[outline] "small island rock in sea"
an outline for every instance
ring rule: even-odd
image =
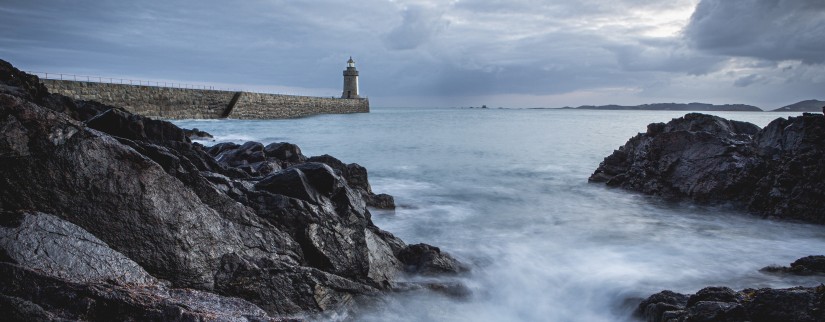
[[[590,177],[589,181],[675,200],[686,199],[701,203],[731,203],[756,215],[779,219],[799,220],[825,225],[825,210],[821,206],[825,196],[825,117],[821,114],[804,114],[798,117],[778,118],[762,129],[755,125],[697,113],[692,113],[665,123],[650,123],[645,133],[638,134],[604,160]],[[650,296],[639,303],[635,310],[636,316],[650,322],[682,321],[824,321],[825,287],[799,287],[783,289],[760,288],[736,291],[724,286],[705,287],[691,296],[666,290]],[[825,273],[825,259],[820,255],[801,258],[787,267],[766,267],[760,271],[770,274],[812,275]]]

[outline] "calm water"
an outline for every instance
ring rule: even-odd
[[[424,292],[392,295],[377,306],[361,308],[352,318],[361,321],[613,321],[632,320],[625,301],[668,289],[690,293],[708,285],[725,285],[733,288],[811,286],[825,281],[822,277],[777,277],[757,272],[759,268],[773,264],[785,265],[802,256],[824,253],[825,230],[820,226],[762,220],[724,208],[669,203],[636,194],[587,183],[587,179],[602,159],[652,122],[665,122],[685,112],[434,109],[375,109],[369,114],[319,116],[292,120],[250,121],[179,121],[179,126],[200,128],[214,134],[219,141],[291,142],[299,145],[307,156],[329,153],[348,163],[355,162],[368,168],[374,191],[392,194],[400,206],[394,213],[373,211],[374,223],[411,243],[425,242],[436,245],[474,266],[472,274],[458,278],[474,292],[468,299],[453,299],[436,293]],[[747,121],[764,126],[783,113],[715,113],[730,119]]]

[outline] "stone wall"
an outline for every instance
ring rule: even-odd
[[[319,114],[331,114],[360,113],[369,112],[369,103],[367,99],[346,99],[267,94],[243,92],[229,117],[231,118],[246,119],[287,118],[301,117]]]
[[[228,91],[195,89],[187,89],[134,85],[45,79],[41,80],[51,92],[65,95],[77,99],[97,101],[109,105],[121,107],[133,113],[153,118],[170,119],[216,119],[226,115],[230,118],[247,119],[269,119],[301,117],[320,114],[361,113],[369,112],[369,102],[365,99],[343,99]],[[239,97],[233,106],[232,97],[239,93]]]

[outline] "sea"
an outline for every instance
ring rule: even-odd
[[[799,257],[822,254],[825,249],[825,230],[822,226],[754,217],[729,205],[703,205],[665,200],[586,181],[603,159],[653,122],[666,122],[687,113],[675,111],[616,111],[533,109],[410,108],[373,108],[369,114],[324,115],[288,120],[184,120],[174,122],[181,127],[202,129],[215,135],[215,141],[200,142],[208,146],[219,142],[289,142],[299,145],[306,156],[330,154],[347,163],[357,163],[367,168],[373,191],[394,195],[398,208],[394,211],[371,210],[373,222],[407,242],[432,244],[472,266],[470,274],[409,280],[464,284],[470,295],[456,297],[435,290],[392,293],[346,312],[331,312],[323,320],[395,321],[635,321],[632,312],[639,300],[664,289],[691,294],[706,286],[727,286],[733,289],[821,285],[825,277],[775,276],[758,271],[769,265],[787,265]],[[709,112],[725,118],[750,122],[762,127],[789,113]]]

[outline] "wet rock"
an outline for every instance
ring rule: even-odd
[[[255,142],[247,142],[240,146],[234,145],[225,145],[218,148],[218,150],[224,150],[215,156],[216,160],[220,163],[230,167],[236,167],[246,165],[252,163],[261,162],[266,160],[266,157],[264,153],[264,147],[261,143]]]
[[[205,131],[199,130],[198,128],[194,128],[192,129],[182,129],[187,137],[191,140],[209,140],[214,139],[214,136],[209,133]]]
[[[382,209],[395,209],[396,207],[394,197],[390,195],[381,193],[383,194],[375,194],[369,195],[366,199],[368,205],[375,208]]]
[[[686,304],[688,306],[692,306],[697,303],[702,301],[709,302],[737,302],[740,300],[739,295],[731,289],[727,287],[708,287],[699,291],[695,294],[690,296]]]
[[[798,219],[825,225],[825,208],[821,208],[821,200],[825,200],[825,116],[817,114],[805,114],[787,119],[779,118],[761,130],[754,125],[697,113],[692,113],[665,123],[650,124],[646,133],[640,133],[605,159],[590,177],[589,181],[668,198],[693,200],[705,203],[732,203],[759,215],[787,219]]]
[[[0,306],[12,312],[61,319],[122,320],[220,320],[269,319],[257,306],[272,314],[293,314],[338,309],[351,303],[353,298],[389,289],[404,267],[398,256],[406,246],[400,239],[374,226],[362,192],[350,187],[345,176],[322,163],[307,162],[298,147],[284,142],[263,147],[260,143],[220,144],[207,148],[191,142],[184,131],[169,123],[136,116],[120,109],[76,101],[46,92],[36,79],[0,64],[0,182],[0,300]],[[429,259],[418,261],[420,267],[445,271],[461,265],[436,249]],[[345,165],[357,186],[369,188],[363,168]]]
[[[150,141],[156,143],[167,141],[174,141],[189,142],[186,132],[169,122],[160,120],[155,120],[132,114],[120,108],[112,108],[86,121],[86,125],[91,128],[107,133],[113,136],[134,140]]]
[[[780,273],[796,275],[825,275],[825,256],[819,255],[815,256],[809,256],[801,258],[791,263],[789,267],[773,266],[769,266],[761,269],[760,271],[768,273]]]
[[[331,167],[340,175],[345,178],[349,186],[354,190],[359,191],[366,202],[368,206],[383,209],[395,209],[395,202],[392,196],[385,194],[374,194],[368,180],[367,169],[355,163],[346,164],[335,158],[329,155],[313,156],[306,161],[311,162],[318,162],[323,163]]]
[[[439,274],[450,273],[454,274],[468,271],[470,269],[467,266],[461,263],[448,254],[443,252],[437,247],[425,244],[416,244],[414,245],[409,245],[398,252],[398,258],[405,266],[407,272],[427,275],[428,274]]]
[[[737,292],[725,287],[710,287],[701,290],[687,299],[687,296],[669,291],[664,291],[653,295],[640,303],[635,314],[647,321],[656,322],[663,321],[725,321],[729,322],[740,321],[822,321],[823,294],[825,294],[825,287],[809,288],[800,287],[785,289],[747,289]]]
[[[269,144],[265,148],[265,152],[268,157],[274,158],[282,162],[282,167],[287,167],[290,165],[305,162],[307,158],[302,154],[300,148],[294,144],[283,142]]]
[[[316,163],[309,163],[294,167],[284,170],[269,176],[258,182],[255,186],[256,189],[265,191],[311,202],[320,202],[322,194],[329,198],[334,190],[342,188],[340,180],[327,165]]]
[[[239,296],[260,304],[266,311],[284,314],[289,314],[305,310],[317,312],[337,308],[352,303],[355,295],[372,294],[376,293],[378,289],[312,268],[284,265],[276,262],[262,261],[255,262],[249,259],[234,255],[229,255],[222,258],[221,267],[216,276],[217,290],[223,294]]]
[[[721,322],[732,321],[748,321],[748,319],[744,308],[741,304],[737,303],[714,301],[700,301],[688,307],[684,315],[685,317],[685,321],[717,321]]]
[[[76,100],[63,96],[49,93],[46,87],[42,84],[37,76],[27,74],[14,67],[6,61],[0,60],[0,93],[8,94],[34,103],[38,105],[64,114],[78,121],[85,121],[107,110],[113,107],[96,102]]]
[[[677,293],[667,290],[652,295],[640,303],[636,311],[637,315],[646,321],[655,322],[668,321],[671,317],[667,317],[663,316],[668,312],[682,311],[687,302],[688,296],[683,294]]]
[[[801,287],[786,289],[770,289],[748,290],[742,291],[748,300],[743,303],[749,316],[753,322],[781,321],[797,321],[804,322],[823,321],[824,318],[822,309],[825,304],[823,301],[823,294],[825,294],[825,289],[821,286],[814,288],[805,288]]]
[[[8,263],[0,263],[0,306],[3,310],[5,319],[13,321],[60,320],[82,320],[103,321],[126,320],[175,321],[231,320],[236,321],[282,321],[271,317],[257,306],[239,298],[224,297],[209,293],[186,289],[171,289],[158,285],[121,285],[106,283],[76,283],[44,275],[39,272]]]
[[[0,186],[1,207],[8,210],[32,209],[53,214],[85,229],[142,266],[155,276],[170,280],[181,286],[210,288],[212,276],[211,269],[221,253],[242,250],[244,245],[237,227],[206,205],[183,183],[170,175],[155,161],[101,132],[87,129],[83,124],[19,99],[0,94],[0,118],[12,115],[25,125],[30,155],[25,158],[5,158],[0,176],[6,184]]]
[[[51,215],[33,212],[29,213],[6,213],[1,216],[8,217],[19,216],[17,224],[0,226],[0,245],[8,261],[27,268],[44,272],[58,278],[79,283],[114,281],[125,283],[152,284],[158,282],[145,271],[139,265],[122,254],[109,248],[105,243],[80,227]]]

